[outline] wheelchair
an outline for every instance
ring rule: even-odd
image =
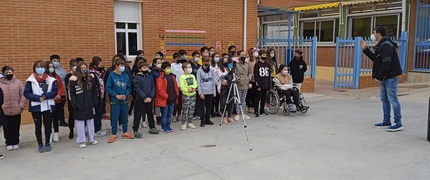
[[[281,106],[283,115],[287,115],[291,113],[296,113],[290,111],[286,100],[286,96],[282,94],[280,88],[275,86],[271,86],[273,87],[267,92],[267,99],[266,106],[268,113],[272,114],[276,114],[279,110]],[[310,107],[308,106],[302,93],[300,93],[298,89],[294,85],[293,90],[294,90],[298,93],[299,97],[299,107],[296,107],[298,112],[299,111],[302,113],[306,113]],[[291,97],[292,101],[294,102],[292,95]]]

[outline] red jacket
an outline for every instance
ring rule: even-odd
[[[61,97],[65,95],[65,89],[64,84],[63,84],[60,76],[56,74],[55,77],[55,78],[57,82],[58,87],[58,91],[57,95]],[[60,98],[58,99],[54,98],[54,102],[57,104],[62,102],[62,99]]]
[[[164,76],[164,72],[160,72],[160,76],[156,79],[156,91],[155,106],[158,107],[166,107],[168,97],[167,88],[167,81],[165,77]],[[172,78],[174,82],[174,87],[178,98],[179,98],[179,94],[178,85],[176,80],[176,76],[172,75]],[[178,103],[178,99],[176,99],[176,104]]]

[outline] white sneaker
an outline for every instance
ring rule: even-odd
[[[12,145],[8,145],[7,147],[6,145],[6,149],[9,151],[12,151],[14,149]]]
[[[120,125],[118,128],[118,131],[123,131],[122,127]]]
[[[96,131],[94,135],[97,137],[107,136],[105,135],[107,134],[106,131],[101,130],[97,132]]]
[[[19,145],[13,145],[13,149],[15,150],[19,149]]]
[[[53,136],[53,140],[54,142],[58,142],[59,140],[59,133],[54,133]]]
[[[193,129],[197,128],[196,127],[194,124],[190,123],[188,125],[189,128]]]
[[[148,126],[146,121],[143,121],[141,124],[141,125],[143,128],[147,128]]]
[[[92,142],[89,143],[92,145],[97,145],[98,143],[99,142],[95,140]]]
[[[240,115],[237,115],[234,117],[235,121],[239,121],[240,119]]]
[[[181,126],[181,130],[186,130],[187,126],[188,125],[184,124]]]
[[[245,114],[243,116],[245,120],[249,120],[251,118]]]
[[[85,148],[86,146],[86,144],[85,143],[82,143],[78,144],[78,147],[81,148]]]

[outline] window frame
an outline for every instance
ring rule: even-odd
[[[272,37],[269,38],[273,38],[278,39],[285,38],[289,38],[287,37],[280,37],[280,32],[279,27],[281,26],[285,26],[289,27],[289,23],[291,23],[291,24],[291,29],[288,29],[288,33],[292,34],[291,35],[291,37],[293,37],[294,31],[294,16],[291,17],[291,22],[290,21],[289,19],[280,20],[272,21],[265,21],[265,17],[262,18],[262,26],[263,30],[262,32],[263,36],[261,37],[266,38],[268,38],[267,33],[267,25],[272,26],[276,25],[278,28],[278,36]],[[275,16],[281,16],[279,15],[272,15]]]
[[[142,38],[143,40],[142,25],[142,0],[116,0],[114,1],[134,2],[138,4],[139,5],[138,16],[138,21],[130,21],[118,20],[114,19],[114,24],[113,22],[114,30],[114,40],[115,44],[114,53],[117,54],[118,52],[117,36],[117,32],[125,32],[126,36],[125,35],[126,41],[126,51],[124,55],[126,57],[127,61],[133,61],[137,55],[129,55],[129,44],[128,33],[137,33],[137,50],[143,50],[143,45]],[[116,23],[125,23],[125,29],[120,29],[116,28]],[[128,24],[130,23],[135,23],[136,25],[136,29],[128,29]]]
[[[304,23],[314,23],[314,34],[313,38],[315,36],[318,37],[317,43],[330,44],[336,43],[335,42],[336,40],[336,20],[339,21],[338,19],[330,18],[321,18],[317,20],[304,20],[300,21],[300,36],[303,36],[304,27]],[[333,22],[333,41],[320,41],[321,39],[321,22]],[[317,31],[316,33],[317,27],[317,22],[319,22],[318,25],[319,25],[318,30],[318,32]],[[319,35],[317,36],[317,32],[318,34]],[[337,23],[338,25],[339,23],[339,22]]]

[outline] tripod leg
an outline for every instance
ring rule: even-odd
[[[230,97],[231,89],[232,91],[232,86],[230,86],[227,97],[225,100],[226,100],[226,102],[224,106],[223,112],[220,120],[218,133],[217,134],[214,145],[213,146],[215,147],[217,143],[218,138],[220,133],[223,120],[225,116],[226,110],[228,105],[228,101]],[[221,94],[220,92],[220,104],[222,101]],[[221,88],[221,92],[222,92],[222,86]]]
[[[243,109],[241,105],[240,99],[236,97],[235,96],[235,101],[236,101],[238,105],[239,103],[239,108],[240,112],[244,127],[246,135],[246,136],[248,143],[250,151],[252,151],[252,148],[250,140],[248,131],[246,121],[244,117],[244,114]],[[235,90],[236,94],[239,94],[239,92],[236,84]]]

